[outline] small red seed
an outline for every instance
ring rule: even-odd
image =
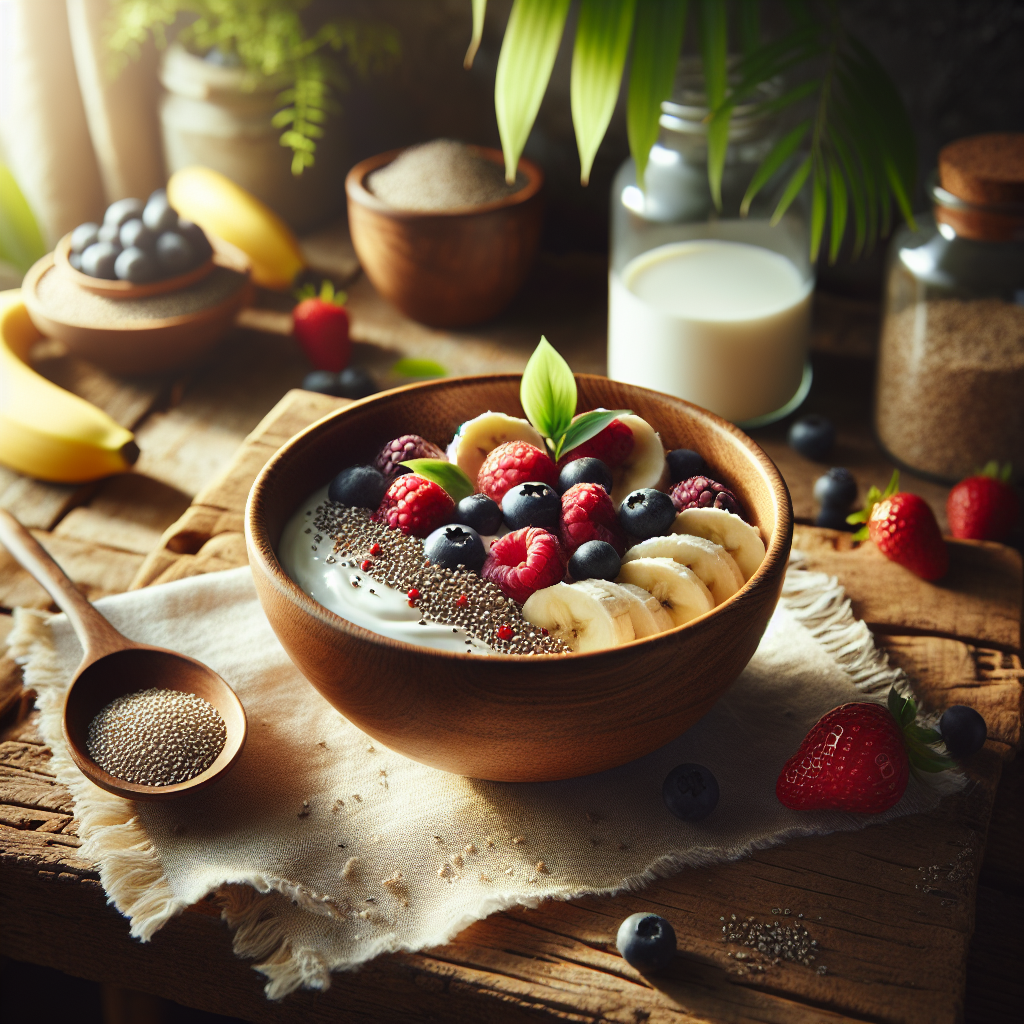
[[[415,587],[410,589],[407,593],[407,597],[410,602],[416,602],[420,597],[420,591]]]
[[[368,559],[361,561],[361,568],[363,571],[367,571],[371,568],[372,562]]]
[[[513,627],[507,623],[502,623],[497,630],[497,638],[500,640],[510,640],[515,636]]]
[[[461,594],[457,599],[455,603],[457,607],[463,607],[467,605],[468,601],[468,596],[465,594]]]
[[[375,543],[371,545],[369,550],[369,554],[373,556],[378,556],[381,552],[381,547],[379,543]]]

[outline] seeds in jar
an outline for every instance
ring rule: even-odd
[[[116,778],[135,784],[154,786],[169,786],[195,778],[210,767],[223,749],[226,739],[226,725],[215,707],[199,695],[170,689],[150,688],[116,698],[99,711],[88,726],[87,750],[91,758],[105,771]]]

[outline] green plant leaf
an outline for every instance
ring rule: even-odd
[[[576,383],[571,370],[561,355],[542,337],[524,371],[520,391],[521,404],[530,422],[544,437],[553,441],[562,437],[569,428],[577,403]]]
[[[760,44],[760,31],[759,4],[758,0],[739,0],[738,5],[739,9],[738,14],[740,40],[742,53],[746,55],[755,51]]]
[[[841,168],[837,163],[833,162],[829,166],[829,182],[831,202],[831,214],[832,218],[829,257],[830,264],[835,264],[845,232],[848,209],[848,202],[846,185]]]
[[[614,420],[621,416],[631,414],[631,410],[622,409],[620,410],[593,410],[576,417],[557,441],[554,454],[556,461],[569,451],[595,436],[599,433]]]
[[[700,43],[703,63],[706,99],[709,110],[717,113],[726,97],[728,40],[727,35],[727,7],[721,0],[701,0]],[[727,148],[731,109],[717,115],[713,114],[708,126],[708,180],[716,209],[721,210],[721,186]]]
[[[487,0],[472,0],[472,33],[471,40],[464,59],[464,67],[467,71],[471,68],[481,41],[485,21]]]
[[[636,166],[637,182],[642,188],[650,150],[658,139],[661,103],[670,97],[683,39],[688,0],[637,0],[627,106],[627,131],[630,149]]]
[[[909,737],[918,742],[927,745],[933,745],[942,741],[942,736],[937,730],[923,727],[911,722],[905,726],[904,731]]]
[[[906,746],[909,761],[914,768],[929,773],[937,773],[955,768],[957,763],[952,759],[945,757],[927,747],[909,741]]]
[[[497,66],[495,85],[495,109],[506,166],[506,179],[510,185],[514,182],[519,159],[537,115],[557,54],[571,0],[515,0],[506,28]]]
[[[581,185],[587,185],[596,154],[611,118],[619,92],[632,32],[636,0],[582,0],[577,24],[570,81],[570,102],[581,166]]]
[[[9,264],[22,273],[26,272],[47,250],[37,222],[29,205],[11,172],[5,164],[0,163],[0,260]]]
[[[890,712],[902,728],[915,721],[917,710],[916,702],[912,699],[902,696],[893,686],[888,693],[887,704]]]
[[[811,167],[811,156],[806,156],[794,171],[774,211],[770,222],[772,226],[776,225],[781,219],[785,212],[799,194],[808,177]]]
[[[747,216],[752,199],[796,151],[810,128],[810,119],[803,121],[776,142],[755,173],[743,198],[740,209],[741,216]]]
[[[458,465],[444,460],[434,459],[415,459],[399,463],[416,474],[441,486],[449,495],[456,504],[464,498],[474,493],[475,488],[467,475]]]
[[[394,375],[412,378],[442,378],[448,376],[448,372],[445,367],[433,360],[409,357],[404,357],[392,365],[391,370]]]

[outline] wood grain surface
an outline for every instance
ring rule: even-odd
[[[996,1022],[1015,1020],[1020,1006],[1021,814],[1021,759],[1010,762],[989,824],[1002,765],[1020,749],[1022,670],[1011,627],[1020,605],[1020,558],[1013,550],[983,555],[1006,579],[993,614],[973,615],[983,634],[973,637],[960,625],[956,596],[932,604],[925,622],[912,604],[885,604],[897,567],[846,551],[846,537],[801,525],[794,541],[820,566],[838,574],[860,612],[868,608],[881,645],[906,669],[930,710],[963,701],[981,708],[990,725],[989,742],[967,767],[976,785],[934,813],[852,833],[798,841],[734,864],[682,873],[638,893],[500,914],[470,927],[450,945],[413,956],[385,956],[355,974],[337,976],[328,993],[298,993],[279,1004],[266,1003],[259,976],[235,956],[215,905],[207,900],[171,922],[146,946],[130,940],[125,920],[106,904],[94,867],[82,860],[70,796],[55,783],[14,663],[0,657],[0,826],[0,949],[6,955],[253,1021],[670,1021],[829,1021]],[[52,350],[40,365],[138,431],[146,471],[88,488],[54,488],[0,472],[0,504],[29,521],[47,547],[56,539],[76,544],[71,576],[90,594],[124,589],[126,576],[136,586],[243,563],[242,505],[252,479],[280,443],[340,401],[298,392],[269,417],[266,412],[306,371],[302,357],[279,335],[246,330],[231,336],[203,372],[187,380],[117,382]],[[382,374],[400,354],[436,357],[455,372],[522,368],[542,328],[579,371],[603,369],[604,261],[545,257],[529,290],[500,321],[475,332],[436,332],[405,321],[358,279],[350,292],[357,360]],[[871,363],[845,354],[870,354],[872,311],[825,302],[814,355],[816,378],[806,409],[830,414],[840,430],[833,461],[853,468],[862,487],[886,481],[892,468],[869,435]],[[734,954],[750,951],[721,941],[721,916],[782,921],[787,906],[819,941],[826,975],[784,962],[760,972]],[[668,915],[681,938],[681,954],[669,976],[652,984],[630,970],[613,950],[614,930],[623,916],[643,908]],[[758,431],[757,439],[784,473],[804,525],[814,516],[811,484],[823,469],[787,449],[784,425]],[[139,480],[139,528],[163,540],[144,558],[144,534],[125,530]],[[0,566],[0,607],[9,609],[24,582]],[[945,488],[907,478],[908,488],[924,494],[942,520]],[[983,600],[988,568],[977,568],[977,600]],[[971,580],[974,548],[966,547],[964,571]],[[281,325],[281,313],[266,308],[266,323]],[[0,640],[9,629],[9,616],[0,615]],[[237,467],[224,473],[239,443]]]

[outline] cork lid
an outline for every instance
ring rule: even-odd
[[[939,175],[942,188],[953,195],[968,202],[987,205],[1024,203],[1024,133],[1005,132],[984,134],[956,140],[943,148],[939,155]]]

